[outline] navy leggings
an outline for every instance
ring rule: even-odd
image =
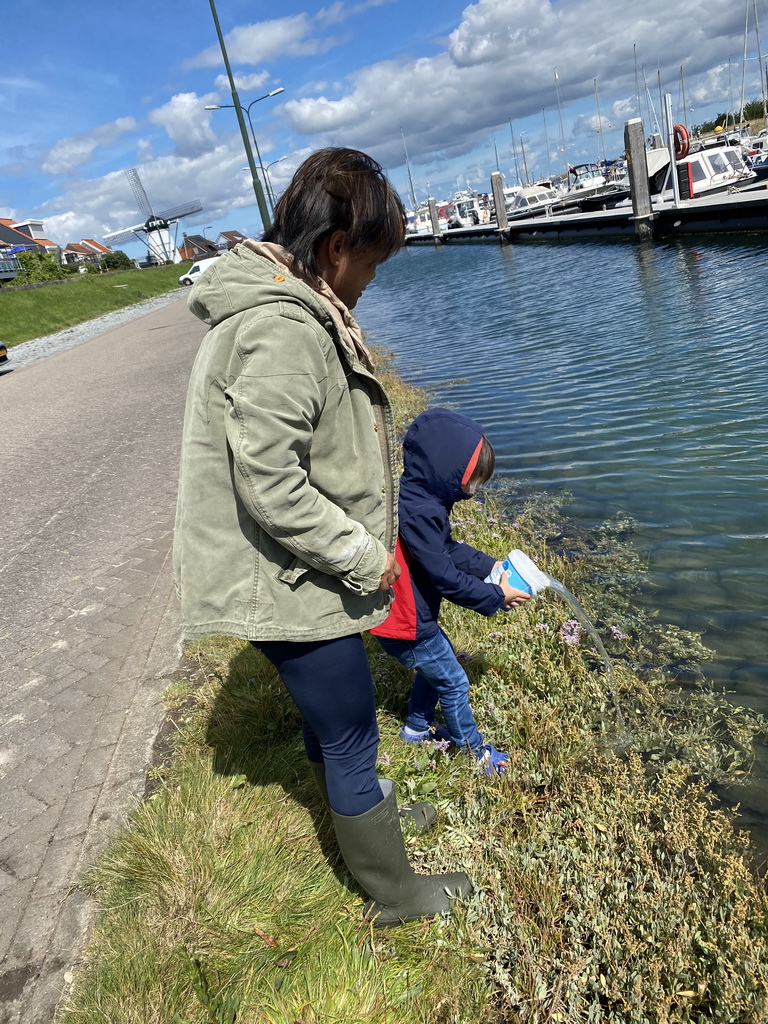
[[[382,800],[382,792],[375,769],[379,737],[376,717],[372,679],[362,637],[358,635],[317,642],[273,641],[253,643],[276,668],[284,684],[302,714],[304,743],[310,762],[325,763],[328,794],[332,809],[341,815],[354,816],[364,813]]]

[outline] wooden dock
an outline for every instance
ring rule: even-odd
[[[437,234],[408,234],[405,245],[466,244],[490,243],[505,244],[521,241],[629,236],[635,238],[636,230],[632,210],[631,206],[585,213],[565,213],[512,220],[504,230],[494,224],[445,230]],[[681,201],[676,205],[670,202],[653,206],[652,231],[654,238],[693,234],[729,232],[763,232],[768,230],[768,187],[759,190],[727,193]]]

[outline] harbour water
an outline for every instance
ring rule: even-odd
[[[707,236],[643,245],[628,240],[407,249],[384,265],[356,311],[372,342],[394,351],[404,376],[433,389],[433,401],[454,404],[482,423],[497,452],[497,471],[554,492],[566,487],[575,497],[569,512],[587,525],[598,524],[619,510],[629,512],[640,524],[635,543],[647,557],[651,575],[646,605],[659,609],[661,620],[703,633],[704,643],[716,651],[716,660],[704,666],[707,675],[738,702],[768,713],[768,516],[768,255],[764,235]]]

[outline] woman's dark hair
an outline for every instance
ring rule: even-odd
[[[494,472],[495,466],[495,453],[490,441],[483,435],[481,447],[477,462],[466,487],[467,493],[473,493],[491,478]]]
[[[314,153],[297,169],[290,184],[277,203],[272,226],[264,233],[263,240],[279,244],[288,251],[302,268],[315,276],[319,275],[318,248],[322,239],[337,230],[346,232],[345,248],[355,257],[371,251],[382,262],[404,245],[406,219],[403,204],[376,161],[360,151],[344,148],[327,148]]]

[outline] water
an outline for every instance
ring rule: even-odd
[[[706,666],[707,675],[741,702],[768,713],[768,658],[766,651],[768,540],[768,341],[766,334],[768,256],[762,235],[714,236],[641,246],[630,240],[407,249],[383,266],[357,309],[370,341],[395,351],[403,375],[433,389],[432,402],[453,403],[482,423],[497,452],[497,471],[551,491],[566,487],[576,498],[571,510],[588,527],[623,509],[641,524],[636,543],[647,555],[651,575],[647,606],[660,609],[661,620],[700,632],[717,657]]]

